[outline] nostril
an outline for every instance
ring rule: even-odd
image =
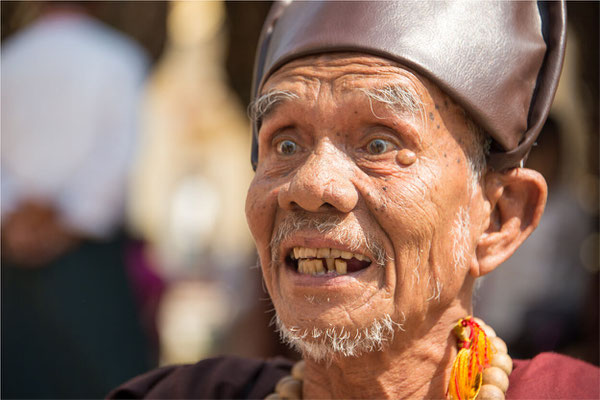
[[[322,204],[320,208],[328,211],[333,210],[337,209],[336,208],[335,206],[327,202],[323,204]]]

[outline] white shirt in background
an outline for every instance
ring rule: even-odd
[[[79,231],[95,237],[107,237],[122,220],[127,182],[137,134],[138,107],[143,83],[149,62],[142,49],[130,39],[84,14],[47,14],[27,28],[6,40],[1,49],[1,203],[2,220],[23,201],[29,199],[53,204],[63,217],[66,224]]]

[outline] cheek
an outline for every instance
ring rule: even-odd
[[[399,238],[404,242],[422,239],[431,234],[431,227],[437,217],[437,210],[430,198],[431,190],[431,183],[424,172],[404,171],[387,179],[376,179],[371,182],[371,196],[365,196],[366,200],[373,213],[394,244]]]
[[[247,221],[258,250],[261,256],[263,256],[263,252],[268,249],[271,238],[275,216],[277,208],[277,194],[278,190],[259,178],[255,177],[249,188],[246,200],[245,209]]]

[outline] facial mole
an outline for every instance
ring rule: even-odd
[[[435,119],[433,113],[431,112],[429,112],[429,117],[431,121],[435,121],[433,120]]]
[[[382,191],[387,191],[387,187],[385,186],[384,185],[382,189],[384,190]]]
[[[413,164],[416,160],[416,154],[412,151],[408,149],[403,149],[398,152],[397,157],[397,161],[401,164],[407,166]]]

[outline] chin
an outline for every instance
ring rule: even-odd
[[[384,314],[380,317],[373,320],[369,324],[360,327],[352,326],[336,326],[328,323],[326,328],[314,325],[308,326],[305,321],[303,326],[295,325],[282,320],[277,313],[275,319],[276,325],[282,341],[301,353],[303,357],[318,362],[331,362],[335,359],[360,356],[367,353],[382,351],[393,341],[396,333],[404,330],[402,325],[392,320],[389,314]]]

